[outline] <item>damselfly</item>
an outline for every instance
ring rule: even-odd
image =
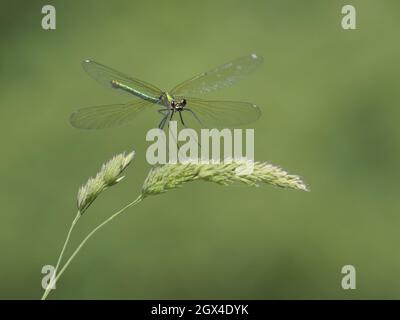
[[[93,78],[108,87],[127,92],[140,99],[127,103],[88,107],[80,109],[71,114],[70,121],[74,127],[85,129],[100,129],[118,126],[130,122],[142,111],[153,105],[161,107],[158,112],[163,116],[158,126],[161,130],[177,114],[182,125],[186,127],[183,114],[189,115],[203,127],[229,127],[248,124],[258,119],[262,113],[256,105],[246,102],[205,100],[191,97],[229,86],[255,70],[263,61],[262,57],[252,54],[237,59],[191,78],[176,86],[171,91],[163,91],[153,85],[124,74],[92,60],[86,60],[82,62],[84,70]]]

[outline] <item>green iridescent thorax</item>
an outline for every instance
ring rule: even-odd
[[[167,92],[163,92],[160,97],[161,103],[163,105],[167,107],[171,106],[172,102],[173,104],[174,99],[172,95],[171,95]]]
[[[167,92],[163,92],[160,97],[160,102],[158,102],[167,108],[167,109],[175,111],[182,111],[186,105],[187,102],[186,99],[180,99],[178,100]]]

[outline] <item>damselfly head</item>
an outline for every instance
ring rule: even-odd
[[[171,105],[172,108],[177,111],[182,111],[186,104],[186,99],[182,99],[178,101],[176,100],[172,100],[170,105]]]
[[[119,86],[119,85],[118,81],[114,80],[111,80],[111,86],[114,88],[118,88]]]

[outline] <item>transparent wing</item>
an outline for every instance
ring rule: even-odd
[[[229,86],[252,72],[263,62],[263,58],[255,54],[251,54],[237,59],[222,65],[211,70],[198,75],[178,85],[171,90],[171,94],[176,95],[195,95],[202,94],[222,88]]]
[[[84,129],[99,129],[115,127],[125,124],[131,121],[142,111],[150,107],[152,103],[143,100],[139,100],[132,103],[107,105],[90,107],[79,109],[70,115],[70,121],[71,125],[77,128]]]
[[[116,81],[135,90],[144,94],[158,99],[162,90],[153,85],[129,76],[122,74],[124,73],[119,72],[97,62],[90,60],[85,60],[82,62],[82,66],[87,73],[94,79],[100,83],[110,88],[117,88],[112,85],[112,81]]]
[[[256,121],[261,115],[261,111],[256,105],[247,102],[227,101],[218,101],[204,100],[196,98],[185,98],[187,102],[183,113],[186,119],[192,115],[203,127],[215,127],[219,128],[245,125]]]

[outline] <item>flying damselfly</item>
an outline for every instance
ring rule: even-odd
[[[94,79],[110,88],[127,92],[138,98],[131,102],[125,103],[81,108],[70,115],[70,122],[74,127],[84,129],[98,129],[114,127],[130,122],[142,111],[153,105],[161,107],[157,110],[163,117],[158,126],[162,130],[165,124],[172,120],[175,114],[179,117],[181,124],[186,127],[182,113],[189,115],[203,127],[229,127],[248,124],[258,119],[261,114],[260,110],[256,105],[246,102],[206,100],[192,97],[206,93],[229,86],[251,73],[262,63],[263,58],[255,54],[250,54],[219,66],[207,72],[201,73],[178,85],[169,91],[163,91],[153,85],[124,74],[92,60],[86,60],[82,62],[84,70]]]

